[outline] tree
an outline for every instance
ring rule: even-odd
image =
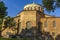
[[[8,16],[8,17],[5,18],[4,25],[4,29],[8,28],[13,30],[14,32],[16,29],[16,22],[15,22],[13,17]],[[7,32],[7,33],[10,37],[12,35],[11,32]]]
[[[1,34],[7,27],[11,28],[15,28],[16,22],[15,24],[14,18],[13,18],[9,16],[5,18],[5,21],[3,21],[4,23],[3,30],[2,28],[2,20],[0,18],[0,36],[1,38]]]
[[[6,13],[7,7],[5,7],[5,5],[1,0],[0,5],[0,17],[1,19],[5,17],[6,15],[7,17],[7,11]]]
[[[12,27],[15,27],[16,23],[17,22],[15,22],[13,17],[7,16],[9,17],[4,18],[6,19],[4,25],[5,23],[5,28],[10,27],[8,28]]]
[[[7,17],[7,11],[6,13],[7,7],[4,6],[6,5],[2,2],[4,1],[0,1],[0,36],[1,38],[1,33],[4,29],[2,31],[2,26],[3,20],[5,17],[6,15]]]
[[[55,9],[59,7],[60,7],[60,0],[42,0],[43,6],[48,12],[52,12],[50,11],[54,12]]]

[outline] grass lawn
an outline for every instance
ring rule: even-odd
[[[28,38],[0,38],[0,40],[31,40]]]

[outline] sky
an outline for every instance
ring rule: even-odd
[[[7,8],[8,16],[15,17],[17,15],[18,15],[19,12],[22,11],[25,5],[30,4],[34,2],[37,4],[43,5],[42,4],[42,0],[0,0],[3,1],[5,5],[8,9]],[[54,12],[48,13],[45,9],[44,12],[45,14],[52,15],[59,17],[60,17],[60,8],[57,8]]]

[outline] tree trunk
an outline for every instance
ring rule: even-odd
[[[3,32],[0,30],[0,37],[2,37],[1,33]]]

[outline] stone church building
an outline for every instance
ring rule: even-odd
[[[17,27],[19,32],[17,33],[20,34],[22,30],[23,29],[27,29],[25,28],[29,29],[33,27],[34,28],[35,27],[41,30],[42,33],[47,32],[48,32],[54,37],[55,37],[60,34],[60,18],[58,17],[53,16],[45,14],[42,6],[38,4],[32,3],[33,4],[28,4],[24,6],[23,10],[20,12],[19,13],[15,18],[14,16],[14,21],[16,21],[16,29]],[[7,34],[5,33],[10,31],[7,31],[7,30],[7,29],[4,31],[2,33],[3,36]],[[17,32],[16,30],[14,31],[11,30],[13,35],[14,34]]]

